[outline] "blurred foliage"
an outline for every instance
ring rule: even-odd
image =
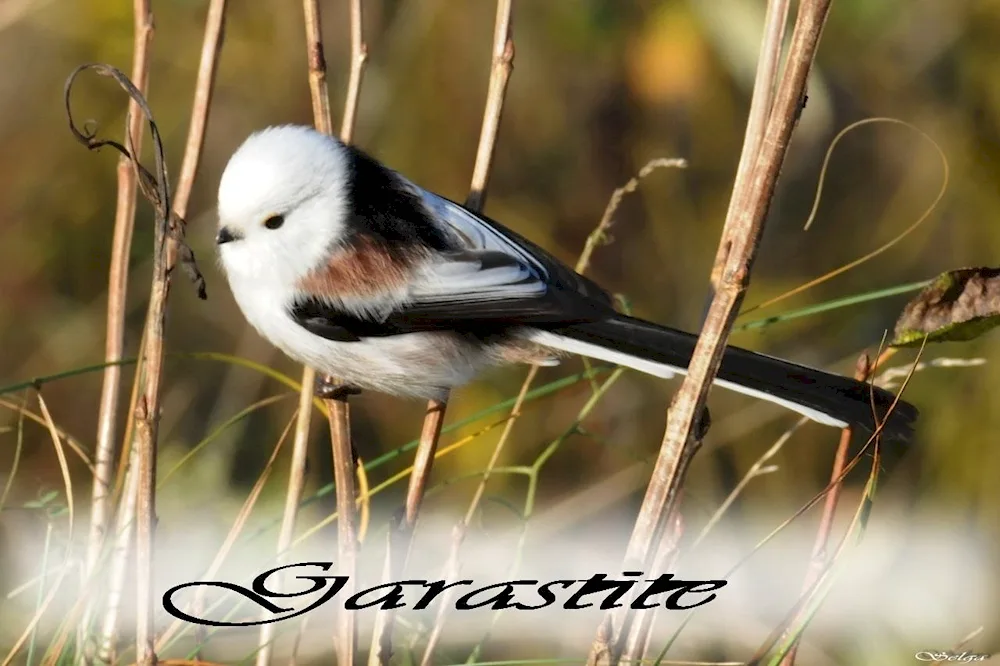
[[[518,1],[513,30],[517,50],[485,212],[571,262],[614,191],[654,157],[684,157],[690,168],[657,172],[624,201],[615,218],[612,243],[596,252],[591,275],[611,290],[627,295],[637,315],[691,330],[697,329],[743,135],[764,4],[756,0]],[[957,265],[995,265],[1000,245],[1000,78],[996,74],[1000,3],[988,0],[837,0],[826,28],[804,112],[782,175],[746,303],[759,303],[865,253],[909,225],[928,205],[942,178],[938,157],[903,127],[873,125],[847,136],[833,157],[818,216],[811,230],[803,233],[825,147],[838,130],[865,116],[893,116],[914,124],[935,138],[949,158],[953,178],[945,200],[919,230],[879,259],[781,304],[785,310],[928,278]],[[103,357],[107,270],[115,196],[115,154],[90,154],[70,138],[61,101],[64,78],[82,61],[101,61],[131,70],[132,3],[101,0],[33,0],[0,14],[0,335],[0,385],[96,363]],[[369,57],[356,136],[359,145],[429,189],[462,200],[470,177],[486,90],[494,3],[384,0],[365,4]],[[283,0],[231,2],[203,164],[190,206],[189,237],[209,281],[207,305],[180,279],[171,297],[169,351],[221,351],[251,358],[298,377],[298,368],[249,331],[213,261],[215,187],[229,154],[249,132],[270,124],[311,121],[300,6]],[[976,369],[930,369],[914,377],[906,396],[923,410],[917,438],[884,479],[876,512],[902,519],[947,508],[972,530],[995,536],[1000,525],[1000,453],[995,388],[1000,382],[1000,339],[993,333],[970,343],[929,347],[926,356],[985,357],[989,363]],[[627,372],[584,422],[589,437],[572,436],[546,467],[538,492],[539,511],[656,452],[674,384]],[[184,477],[173,479],[160,500],[161,519],[213,501],[218,512],[205,517],[225,525],[263,465],[295,402],[287,399],[244,419],[204,449]],[[253,402],[286,389],[242,367],[174,359],[165,378],[161,469],[168,469],[217,425]],[[716,390],[711,401],[715,425],[692,469],[685,507],[693,526],[704,520],[744,472],[794,418],[789,413]],[[735,344],[848,373],[861,349],[875,349],[907,299],[902,295],[734,334]],[[154,2],[156,25],[148,96],[163,135],[172,173],[179,169],[202,35],[205,1]],[[810,425],[779,456],[781,471],[750,484],[737,509],[791,512],[826,482],[838,432]],[[355,445],[367,460],[398,446],[418,433],[423,405],[367,394],[354,402]],[[524,415],[503,457],[512,464],[529,462],[570,423],[591,392],[583,382]],[[48,383],[43,390],[57,423],[89,447],[94,440],[100,373]],[[46,430],[29,421],[12,504],[38,501],[38,487],[62,488]],[[152,215],[140,202],[132,258],[126,354],[137,350],[148,286]],[[123,128],[125,99],[113,83],[92,76],[78,84],[73,107],[116,138]],[[323,17],[334,110],[341,108],[348,58],[346,2],[329,0]],[[456,394],[448,419],[454,422],[515,394],[524,370],[498,371]],[[497,431],[439,461],[436,480],[483,468]],[[315,426],[310,488],[329,482],[327,434]],[[606,516],[631,522],[643,489],[637,484],[605,508]],[[463,508],[473,487],[471,479],[435,493],[432,503]],[[6,473],[16,440],[12,430],[0,432],[0,474]],[[90,498],[85,468],[72,460],[79,501]],[[580,370],[573,361],[540,374],[545,382]],[[383,495],[377,505],[391,511],[402,497],[402,484]],[[520,482],[498,476],[490,491],[501,497]],[[15,523],[6,512],[0,519],[0,551]],[[280,504],[280,488],[270,488],[261,502]],[[0,593],[11,588],[0,553]],[[16,414],[5,411],[0,425],[16,425]],[[402,456],[387,473],[405,468],[411,458]],[[329,495],[317,509],[322,516],[333,506]],[[864,475],[848,479],[859,492]]]

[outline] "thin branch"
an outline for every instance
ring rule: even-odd
[[[171,229],[171,211],[168,179],[161,138],[151,110],[143,95],[123,73],[109,65],[89,64],[77,68],[68,79],[65,88],[65,103],[71,132],[90,149],[109,146],[130,157],[140,190],[155,208],[153,271],[143,350],[144,386],[135,410],[138,455],[133,470],[136,475],[136,650],[139,664],[151,666],[157,661],[154,652],[153,544],[155,521],[155,481],[156,447],[158,432],[166,302],[169,292],[171,247],[178,241]],[[70,96],[73,84],[79,74],[88,69],[112,78],[136,101],[148,123],[154,147],[155,177],[139,163],[134,146],[125,147],[111,140],[97,140],[92,128],[82,132],[75,124],[70,107]],[[188,248],[185,261],[191,274],[200,278],[193,257]],[[198,293],[204,298],[203,278]],[[184,228],[180,224],[175,231],[182,232]]]
[[[119,157],[117,169],[118,190],[108,282],[108,301],[106,321],[105,360],[109,364],[104,371],[99,407],[89,534],[82,586],[86,587],[90,579],[96,575],[96,565],[104,544],[112,508],[112,484],[114,469],[116,427],[120,400],[122,369],[119,362],[123,357],[128,268],[135,219],[137,183],[135,173],[128,158],[123,155]],[[153,35],[153,25],[148,0],[136,0],[134,7],[134,35],[132,79],[138,90],[144,94],[148,84],[148,54]],[[137,101],[130,98],[126,121],[126,142],[139,149],[142,137],[142,117]],[[96,595],[90,595],[82,618],[78,639],[85,648],[81,653],[85,661],[92,656],[87,653],[89,628],[95,609]]]
[[[363,12],[361,0],[351,0],[350,11],[351,55],[350,75],[341,129],[341,140],[347,143],[352,142],[360,96],[360,89],[367,59],[367,45],[364,40],[363,29]]]
[[[474,211],[481,211],[485,204],[486,193],[491,173],[492,163],[508,83],[513,68],[514,46],[511,27],[512,7],[513,0],[498,0],[497,5],[492,54],[492,65],[482,126],[471,182],[470,192],[465,202],[465,206]]]
[[[153,592],[154,558],[156,459],[161,402],[161,391],[166,309],[170,286],[169,248],[174,242],[168,231],[169,196],[166,184],[166,170],[161,157],[159,173],[165,211],[158,213],[154,241],[153,274],[147,322],[148,336],[144,353],[145,387],[136,412],[138,477],[136,515],[136,592],[137,596],[136,649],[138,663],[144,666],[155,666],[155,596]],[[162,153],[162,145],[155,148]]]
[[[481,211],[484,206],[493,157],[506,90],[513,67],[514,49],[511,28],[512,0],[498,0],[497,5],[492,52],[492,63],[485,109],[469,193],[465,203],[466,207],[476,212]],[[402,526],[402,530],[412,532],[430,473],[447,407],[447,397],[443,401],[429,401],[416,457],[416,465],[408,490],[406,501],[406,521]]]
[[[334,478],[337,496],[338,520],[339,567],[353,582],[357,545],[354,468],[349,422],[349,406],[345,398],[326,400],[334,464]],[[310,89],[315,127],[322,132],[332,136],[333,128],[329,100],[319,4],[317,0],[303,0]],[[361,0],[351,0],[351,32],[352,54],[350,81],[346,99],[341,138],[346,143],[352,139],[367,51],[363,38],[363,18]],[[300,407],[293,446],[293,454],[306,448],[312,412],[311,405],[317,375],[312,368],[304,367],[300,396]],[[356,644],[356,630],[353,614],[344,611],[338,617],[338,664],[353,664]],[[256,657],[258,666],[269,664],[273,624],[261,627],[261,649]],[[292,515],[286,516],[293,521],[299,497],[290,505]],[[290,487],[289,502],[293,491]]]
[[[170,219],[170,230],[176,238],[183,238],[186,227],[185,219],[194,182],[200,165],[209,113],[214,89],[219,56],[222,47],[226,6],[226,0],[211,0],[208,9],[198,71],[193,98],[187,139],[173,204],[173,214]],[[171,270],[177,260],[177,250],[187,248],[176,243],[170,243],[167,248],[167,271]],[[194,258],[188,249],[185,260]]]
[[[341,398],[326,401],[331,439],[334,478],[338,513],[338,564],[340,571],[350,577],[346,595],[355,592],[356,581],[358,538],[358,520],[356,500],[355,470],[356,464],[352,440],[348,399],[346,394]],[[350,143],[353,137],[367,52],[363,29],[363,6],[361,0],[350,0],[351,65],[349,81],[341,127],[341,141]],[[355,614],[345,608],[339,612],[336,644],[339,664],[354,664],[357,650],[357,631]],[[319,8],[313,4],[314,18],[307,9],[307,31],[317,44],[321,43]],[[325,61],[316,61],[317,85],[312,89],[314,96],[322,93],[324,100],[328,100],[325,78]],[[327,109],[322,121],[332,134],[332,124],[327,101]],[[310,61],[311,77],[314,63]],[[317,116],[317,127],[320,120]]]
[[[512,0],[497,0],[490,75],[482,125],[470,187],[465,206],[473,211],[479,212],[484,205],[507,87],[513,67],[514,47],[511,28]],[[401,573],[405,568],[420,508],[431,472],[447,408],[447,397],[441,400],[432,400],[428,404],[406,497],[404,518],[399,527],[399,555],[386,554],[392,568]],[[388,663],[394,620],[392,610],[377,614],[373,642],[372,649],[369,664]],[[423,663],[427,664],[434,650],[444,617],[440,615],[424,652]],[[461,538],[454,543],[452,555],[456,557]]]
[[[802,594],[807,594],[817,583],[823,574],[827,559],[827,548],[843,485],[844,470],[846,468],[852,432],[850,428],[843,428],[832,467],[829,492],[826,496],[807,572],[804,580]],[[857,362],[855,372],[855,379],[868,382],[882,359],[873,364],[867,353],[862,353]],[[793,666],[797,654],[798,642],[797,640],[782,661],[781,666]],[[892,356],[896,349],[890,349],[886,351]]]
[[[720,253],[717,261],[718,285],[686,376],[670,407],[661,449],[626,552],[626,565],[642,567],[650,562],[667,521],[676,510],[687,468],[698,447],[696,420],[702,415],[712,379],[717,372],[731,328],[749,282],[750,273],[780,169],[801,107],[807,79],[831,2],[827,0],[804,0],[800,5],[783,77],[761,139],[750,144],[759,147],[743,187],[733,193],[734,200],[720,244]],[[594,642],[589,663],[616,663],[627,638],[630,620],[634,614],[625,607],[624,612],[608,618],[611,623],[611,635]]]
[[[734,196],[730,199],[723,236],[731,232],[729,227],[735,218],[733,209],[737,200],[735,194],[744,188],[755,158],[758,154],[765,126],[772,110],[782,44],[787,24],[790,0],[769,0],[765,16],[764,28],[745,135],[743,147],[733,185]],[[713,267],[711,278],[712,287],[718,290],[724,261],[723,256],[724,246],[720,245]]]
[[[299,507],[305,486],[308,446],[308,434],[309,420],[301,418],[303,411],[312,411],[312,395],[310,390],[300,392],[291,460],[283,514],[277,542],[277,565],[283,564],[287,556],[294,532]],[[270,662],[274,637],[274,624],[263,624],[259,636],[259,649],[256,656],[256,666],[267,666]],[[263,619],[269,618],[265,610]],[[305,432],[300,431],[305,423]]]
[[[353,595],[357,588],[358,515],[356,503],[355,464],[352,446],[348,403],[346,398],[326,401],[330,428],[336,498],[338,513],[338,572],[350,577],[342,592]],[[354,664],[357,650],[356,612],[340,607],[337,613],[338,618],[336,639],[338,664]]]
[[[116,522],[116,536],[111,555],[112,564],[111,568],[112,574],[108,587],[107,604],[102,623],[97,646],[97,659],[100,663],[109,664],[114,663],[117,626],[125,585],[128,559],[136,509],[137,488],[138,474],[134,471],[137,466],[137,450],[133,442],[130,448],[130,454],[123,497],[118,507],[118,514]]]
[[[227,0],[211,0],[208,9],[197,79],[193,99],[186,144],[174,197],[174,213],[181,218],[186,218],[187,210],[194,181],[200,165],[209,113],[213,94],[219,55],[223,44],[225,15]]]

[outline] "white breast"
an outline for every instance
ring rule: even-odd
[[[293,359],[359,388],[367,388],[386,393],[431,398],[441,397],[444,390],[467,383],[480,371],[496,362],[494,355],[470,341],[448,333],[418,333],[352,342],[338,342],[325,339],[306,330],[291,318],[284,304],[291,302],[291,294],[284,290],[260,285],[246,286],[237,281],[237,285],[230,282],[236,301],[250,324],[265,338]]]

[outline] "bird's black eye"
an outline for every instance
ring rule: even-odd
[[[284,216],[280,215],[273,215],[266,219],[263,225],[268,229],[274,230],[280,227],[284,224],[285,220]]]

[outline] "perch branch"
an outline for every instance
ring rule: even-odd
[[[784,73],[760,139],[744,146],[745,151],[757,145],[756,154],[751,157],[748,175],[739,190],[733,191],[733,200],[721,240],[715,272],[719,275],[718,286],[696,346],[688,372],[670,407],[663,442],[626,553],[626,565],[641,567],[650,563],[661,533],[677,506],[687,468],[699,445],[696,421],[702,414],[712,380],[718,370],[727,339],[745,292],[766,216],[792,132],[801,109],[808,77],[831,1],[827,0],[804,0],[799,7]],[[592,648],[588,663],[617,663],[627,637],[633,615],[626,607],[625,612],[607,617]]]

